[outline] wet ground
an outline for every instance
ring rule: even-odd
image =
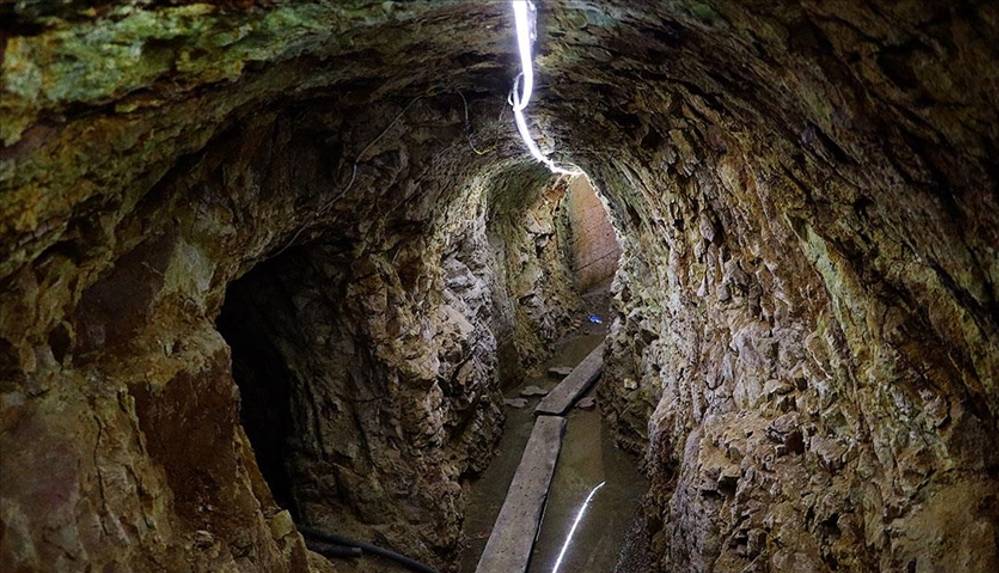
[[[615,446],[608,427],[597,410],[584,411],[575,409],[570,413],[556,472],[551,487],[539,536],[532,555],[529,571],[539,573],[558,572],[585,572],[600,573],[613,571],[627,533],[636,519],[639,501],[647,486],[638,470],[636,460]],[[596,491],[584,511],[583,505],[589,493],[602,484]],[[577,517],[579,521],[570,539],[569,534]]]
[[[646,487],[636,459],[616,447],[610,430],[597,409],[585,410],[574,408],[569,412],[567,428],[539,534],[531,559],[530,572],[552,572],[558,562],[558,571],[596,573],[613,571],[626,537],[636,518],[640,498]],[[533,427],[533,409],[541,398],[529,398],[526,408],[506,407],[507,419],[497,455],[482,476],[469,484],[469,505],[466,512],[465,533],[467,545],[461,555],[461,572],[473,572],[490,533]],[[607,325],[585,322],[576,333],[559,343],[554,354],[540,370],[543,374],[550,366],[574,366],[604,339]],[[554,388],[560,380],[545,376],[533,376],[509,391],[507,397],[517,397],[520,389],[531,384],[548,389]],[[566,541],[583,504],[590,492],[601,483],[605,483],[593,496],[570,539]],[[594,299],[591,311],[603,319],[607,318],[605,305]]]

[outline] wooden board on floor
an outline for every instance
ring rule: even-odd
[[[535,409],[535,414],[564,415],[581,396],[589,389],[599,376],[603,367],[603,355],[604,343],[602,342],[576,366],[570,374],[550,392],[538,405]]]
[[[536,420],[530,437],[488,541],[476,568],[476,573],[522,573],[526,571],[537,534],[551,480],[553,476],[561,446],[565,423],[565,418],[552,416],[539,416]]]

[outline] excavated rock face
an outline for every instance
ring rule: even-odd
[[[443,567],[451,567],[463,509],[459,480],[482,467],[500,426],[498,354],[530,361],[575,310],[559,227],[559,185],[525,159],[504,104],[515,61],[507,4],[458,0],[433,2],[17,4],[5,6],[0,148],[0,444],[2,472],[0,562],[5,570],[149,570],[321,570],[330,566],[304,549],[287,508],[298,519],[371,537]],[[991,571],[999,568],[998,350],[997,122],[996,9],[992,4],[683,1],[544,2],[539,19],[542,85],[530,114],[544,136],[589,173],[608,201],[624,247],[602,405],[626,444],[644,453],[651,486],[644,512],[652,553],[662,570]]]
[[[607,216],[607,208],[586,178],[580,177],[572,181],[566,201],[566,208],[569,219],[570,249],[572,256],[572,271],[578,287],[582,290],[589,290],[609,283],[616,273],[621,253],[621,247],[617,237],[617,233]]]

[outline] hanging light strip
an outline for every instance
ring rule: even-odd
[[[534,82],[532,50],[532,43],[535,35],[533,29],[535,10],[533,3],[529,0],[512,0],[517,37],[517,41],[522,70],[515,81],[511,95],[510,103],[514,112],[516,126],[526,146],[533,157],[545,165],[555,174],[580,175],[582,171],[566,169],[557,165],[550,159],[543,154],[534,141],[528,129],[524,112],[528,105],[533,92]]]
[[[517,81],[523,78],[522,93],[517,94],[517,86],[515,81],[514,92],[516,99],[519,95],[519,101],[513,105],[514,110],[524,110],[528,104],[533,91],[533,68],[532,43],[535,34],[532,25],[531,13],[534,8],[532,3],[527,0],[513,0],[513,6],[518,48],[521,61],[521,73]]]

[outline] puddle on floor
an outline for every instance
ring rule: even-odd
[[[637,467],[637,460],[616,447],[610,429],[596,410],[584,411],[575,408],[568,417],[567,429],[546,506],[539,537],[535,545],[529,569],[531,573],[553,572],[557,562],[559,572],[605,573],[613,571],[628,532],[637,518],[640,498],[646,489],[646,484]],[[569,533],[588,495],[601,483],[605,483],[593,495],[569,540]]]
[[[507,417],[497,453],[482,476],[466,486],[469,492],[463,531],[465,542],[461,555],[461,572],[474,573],[477,564],[505,498],[506,492],[512,480],[533,427],[533,408],[537,403],[537,399],[528,399],[528,407],[520,409],[505,407]],[[518,387],[510,392],[520,391]]]
[[[529,572],[551,572],[581,504],[596,484],[607,482],[593,497],[577,527],[560,565],[559,571],[597,573],[612,572],[626,536],[636,517],[640,498],[646,489],[646,484],[638,469],[638,460],[616,447],[610,430],[596,409],[586,411],[575,408],[569,413],[567,428],[538,539],[531,560]],[[461,555],[461,572],[473,573],[484,548],[533,427],[534,420],[533,409],[541,399],[529,397],[527,407],[520,409],[506,407],[507,419],[497,455],[480,478],[468,484],[469,500],[464,527],[466,545]],[[576,334],[558,343],[554,356],[543,364],[542,373],[552,366],[575,366],[604,339],[607,324],[584,323]],[[507,397],[516,397],[522,387],[534,384],[550,390],[560,381],[549,377],[531,377],[507,393]]]
[[[468,485],[470,492],[464,527],[466,545],[461,555],[461,572],[473,572],[490,534],[533,428],[534,420],[533,410],[541,398],[533,397],[527,399],[527,407],[521,408],[504,407],[507,417],[497,453],[482,476]],[[542,373],[552,366],[575,366],[604,339],[604,332],[594,329],[594,333],[569,337],[559,344],[555,354],[541,366]],[[521,389],[529,384],[551,390],[560,381],[544,375],[526,378],[523,383],[507,391],[507,397],[518,397]]]

